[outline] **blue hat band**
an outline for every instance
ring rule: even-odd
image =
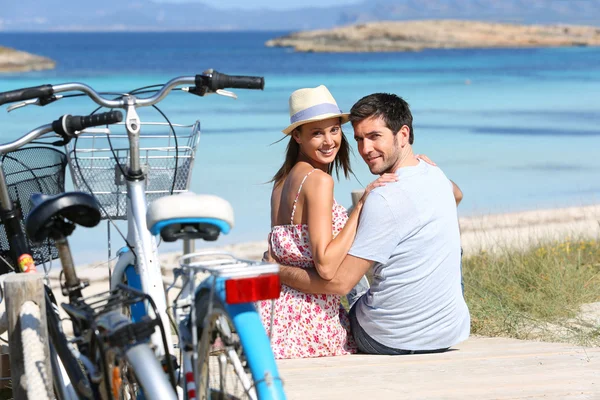
[[[290,119],[291,124],[301,121],[310,119],[326,114],[330,113],[337,114],[341,114],[342,112],[335,104],[327,103],[322,103],[308,108],[304,110],[298,112],[291,116]]]

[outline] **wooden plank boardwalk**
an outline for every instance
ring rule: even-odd
[[[586,348],[569,344],[522,341],[513,339],[472,337],[449,352],[438,354],[395,356],[356,355],[310,359],[284,360],[278,361],[288,399],[482,399],[545,399],[569,400],[580,399],[600,399],[600,348]]]

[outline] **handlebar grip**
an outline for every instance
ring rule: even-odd
[[[94,114],[86,116],[73,116],[67,118],[66,125],[69,130],[69,132],[80,131],[86,128],[111,124],[117,123],[123,121],[123,116],[122,112],[117,110],[98,114]]]
[[[21,101],[33,99],[43,97],[48,97],[54,94],[53,85],[47,84],[34,87],[24,88],[0,93],[0,105]]]
[[[99,126],[121,122],[123,119],[123,113],[119,110],[85,116],[75,116],[65,115],[52,123],[53,130],[58,134],[63,137],[69,138],[74,136],[74,132],[83,130],[83,129],[95,126]]]
[[[216,71],[212,71],[211,76],[207,77],[204,75],[196,75],[196,87],[207,86],[212,91],[229,88],[249,89],[264,90],[264,77],[246,76],[238,76],[223,74]]]

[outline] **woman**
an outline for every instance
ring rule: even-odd
[[[340,169],[347,179],[351,171],[349,157],[349,145],[340,127],[349,120],[349,114],[341,112],[335,100],[326,87],[322,85],[316,88],[299,89],[291,94],[289,102],[291,125],[282,131],[290,137],[283,165],[273,178],[274,185],[271,200],[271,213],[272,229],[269,238],[273,256],[279,263],[302,268],[315,268],[323,279],[332,279],[351,246],[355,236],[360,212],[367,195],[373,188],[396,180],[395,174],[386,174],[369,185],[364,194],[349,216],[343,206],[336,203],[333,197],[333,179],[331,174],[335,168],[338,178]],[[274,303],[273,323],[271,327],[271,301],[260,302],[261,317],[266,330],[271,333],[271,342],[276,358],[296,358],[341,355],[353,353],[357,350],[350,335],[347,314],[340,304],[340,296],[306,294],[282,285],[280,297]]]

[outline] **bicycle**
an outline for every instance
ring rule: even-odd
[[[235,96],[224,88],[262,89],[264,85],[262,78],[230,76],[210,70],[194,77],[181,77],[173,79],[161,86],[154,95],[142,99],[128,93],[113,99],[107,99],[87,85],[76,83],[56,85],[46,85],[4,93],[0,93],[0,105],[9,102],[23,101],[25,105],[31,104],[44,105],[59,99],[58,93],[76,91],[85,94],[100,106],[110,108],[122,108],[126,110],[125,126],[129,145],[126,170],[117,159],[114,171],[120,172],[126,188],[128,228],[127,249],[120,252],[111,279],[111,290],[116,291],[125,282],[153,300],[158,310],[156,317],[162,321],[163,331],[169,332],[166,299],[156,252],[156,243],[148,228],[146,217],[147,208],[145,183],[147,174],[140,162],[140,149],[139,145],[141,122],[135,108],[153,106],[167,96],[172,89],[181,85],[196,85],[185,89],[190,93],[201,96],[211,93]],[[192,280],[187,285],[187,293],[181,299],[195,297],[189,306],[177,303],[176,310],[189,307],[188,313],[179,320],[180,342],[187,346],[183,364],[186,377],[186,389],[190,389],[192,381],[188,377],[194,366],[189,365],[192,356],[199,364],[198,351],[208,349],[208,343],[200,349],[197,342],[198,329],[203,332],[214,331],[213,326],[225,330],[223,321],[228,318],[240,341],[230,345],[243,350],[243,358],[251,372],[254,384],[246,382],[244,386],[246,395],[253,399],[255,389],[259,398],[284,398],[282,385],[266,335],[250,298],[238,305],[229,305],[221,287],[241,276],[235,274],[235,269],[229,269],[229,274],[209,268],[203,264],[188,263],[180,268],[210,271],[216,276],[197,287]],[[216,238],[215,233],[226,232],[227,216],[211,216],[206,214],[208,204],[198,199],[197,207],[190,210],[191,214],[181,216],[167,215],[155,220],[156,224],[152,226],[152,234],[161,234],[164,241],[178,237],[189,238]],[[170,356],[173,346],[171,337],[167,334],[166,345],[156,332],[151,338],[156,354],[169,367],[173,361]],[[147,304],[138,302],[128,304],[133,322],[140,321],[152,313]],[[210,398],[216,391],[222,396],[225,389],[222,384],[218,391],[208,388],[201,382],[201,395]],[[73,151],[70,165],[75,177],[81,171],[80,160]],[[251,315],[251,329],[238,323],[238,315]],[[265,267],[260,263],[245,263],[239,259],[228,263],[248,267]],[[276,275],[276,267],[262,269],[259,274]],[[253,332],[262,340],[248,341],[246,331]],[[216,310],[220,302],[220,318],[212,318],[214,305]],[[89,193],[95,192],[87,183],[79,188]],[[208,331],[203,323],[207,319],[220,322],[213,322]],[[106,208],[102,206],[104,218],[110,216]],[[205,314],[198,305],[208,304]],[[192,382],[200,382],[198,370]],[[272,280],[271,284],[277,286],[277,296],[279,291],[278,281]],[[269,361],[258,366],[262,358]],[[207,339],[201,339],[200,343],[207,343]],[[204,357],[211,352],[205,350]],[[238,373],[241,377],[241,369],[237,368]],[[213,233],[206,236],[207,230]]]
[[[58,133],[64,140],[51,144],[60,145],[76,136],[76,132],[88,127],[117,122],[123,117],[119,111],[84,117],[65,116],[51,124],[41,126],[15,141],[0,146],[0,154],[9,154],[27,171],[28,179],[14,181],[8,186],[4,169],[0,167],[0,205],[8,240],[14,254],[18,245],[23,255],[14,259],[10,267],[20,267],[21,272],[34,272],[34,266],[15,262],[30,259],[28,243],[43,244],[52,239],[61,262],[65,280],[61,287],[64,294],[68,296],[69,303],[63,306],[72,319],[77,349],[65,336],[52,292],[47,286],[44,291],[44,304],[24,303],[21,311],[21,336],[32,346],[40,342],[35,336],[46,332],[33,332],[40,311],[45,308],[49,340],[49,357],[55,373],[51,374],[42,367],[25,368],[28,383],[26,393],[22,393],[20,385],[15,386],[17,398],[50,398],[52,394],[48,387],[47,376],[51,375],[55,394],[60,399],[74,399],[113,398],[109,395],[115,392],[114,365],[124,364],[133,365],[128,376],[133,376],[147,398],[175,398],[174,376],[170,384],[166,381],[163,370],[146,341],[154,327],[163,325],[159,319],[133,323],[121,314],[121,306],[135,301],[148,301],[151,305],[153,300],[128,288],[83,298],[82,291],[87,285],[77,277],[67,238],[73,233],[76,225],[91,227],[100,222],[100,208],[92,196],[78,192],[51,194],[35,194],[31,197],[32,207],[24,223],[26,236],[23,229],[23,222],[19,212],[24,205],[24,189],[31,181],[47,189],[50,185],[41,183],[38,178],[47,179],[46,175],[38,177],[43,160],[35,159],[36,168],[14,156],[27,149],[21,147],[51,132]],[[24,346],[23,359],[32,363],[30,352],[39,357],[44,351],[28,347]],[[13,375],[13,382],[20,382],[20,376]],[[16,200],[13,205],[9,188]],[[25,324],[26,320],[34,324]],[[35,376],[42,370],[41,376]]]
[[[160,234],[164,241],[182,240],[187,241],[179,268],[174,269],[174,279],[167,292],[174,287],[178,279],[182,278],[182,287],[172,306],[178,326],[186,382],[197,382],[201,399],[224,398],[276,399],[284,398],[282,383],[272,353],[269,340],[253,303],[261,300],[278,298],[280,289],[277,265],[239,259],[226,252],[214,251],[193,252],[192,239],[216,240],[220,233],[226,233],[233,224],[233,213],[231,207],[226,201],[214,196],[186,195],[163,197],[151,204],[147,216],[148,225],[152,233]],[[211,276],[196,285],[198,273],[207,273]],[[188,387],[188,398],[195,398],[194,393]],[[170,210],[166,216],[164,210]]]

